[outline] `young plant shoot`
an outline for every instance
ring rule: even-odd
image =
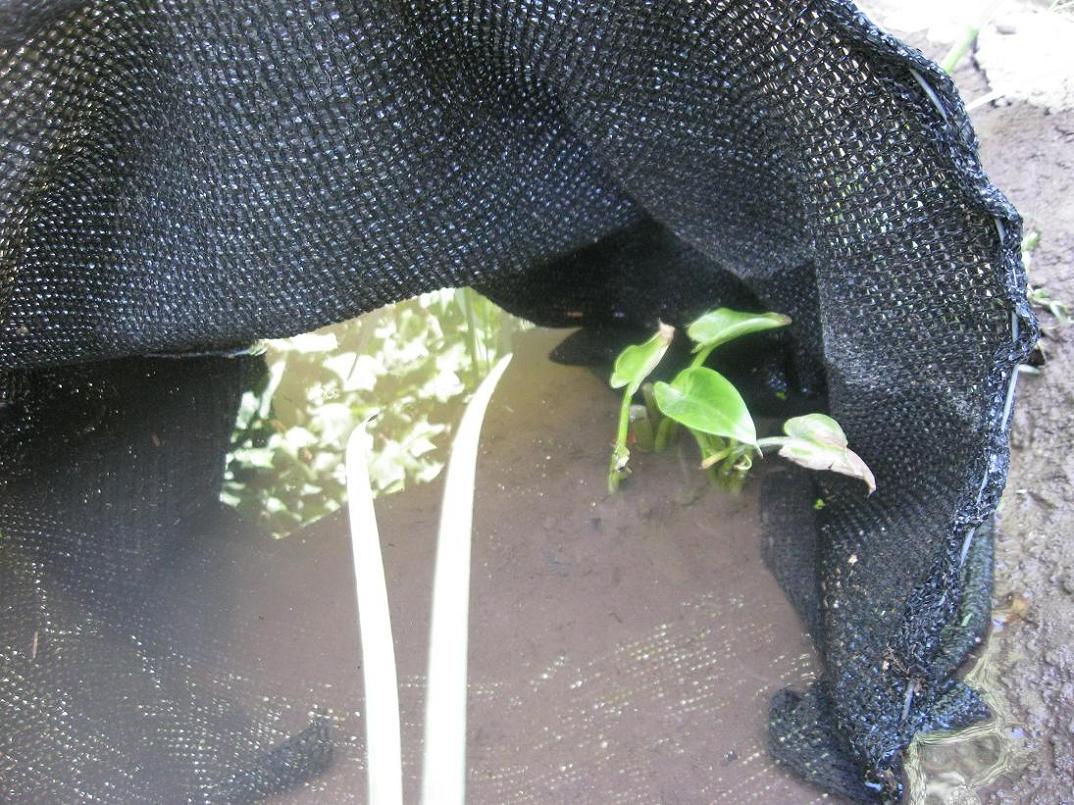
[[[749,313],[720,308],[703,315],[688,326],[687,335],[694,343],[694,360],[669,383],[658,382],[652,386],[651,398],[663,419],[655,429],[657,450],[667,444],[673,427],[684,426],[699,445],[702,466],[720,486],[732,490],[740,488],[755,459],[766,450],[778,449],[779,455],[806,468],[833,471],[864,480],[871,495],[875,488],[874,476],[862,459],[849,449],[845,435],[835,420],[819,413],[788,419],[784,424],[784,436],[757,439],[756,428],[746,404],[735,386],[718,372],[703,365],[712,352],[725,343],[745,335],[788,326],[790,318],[776,313]],[[631,399],[665,354],[674,334],[674,329],[662,324],[660,331],[644,344],[627,347],[617,359],[611,381],[612,388],[625,388],[620,414],[619,429],[609,469],[609,491],[614,492],[628,471],[629,452],[626,445],[630,419]]]
[[[614,493],[618,488],[620,481],[629,474],[628,462],[630,454],[627,445],[632,397],[637,393],[645,379],[661,361],[674,337],[674,328],[661,323],[657,333],[643,344],[627,346],[616,359],[610,382],[612,389],[625,388],[619,418],[617,435],[610,462],[608,480],[609,492]]]

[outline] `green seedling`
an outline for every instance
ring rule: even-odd
[[[1060,326],[1067,326],[1072,323],[1071,308],[1065,301],[1052,298],[1049,291],[1043,287],[1036,287],[1030,286],[1027,291],[1028,298],[1032,306],[1046,310],[1054,317]]]
[[[949,74],[953,73],[955,69],[974,47],[980,32],[991,19],[1003,0],[991,0],[981,11],[978,18],[968,25],[963,35],[951,48],[940,63],[940,67]]]
[[[1046,310],[1052,315],[1060,326],[1064,327],[1072,323],[1071,312],[1071,306],[1065,301],[1053,298],[1047,288],[1030,283],[1027,287],[1027,297],[1031,305],[1036,308]],[[1040,234],[1037,230],[1025,235],[1021,244],[1021,254],[1024,267],[1028,275],[1032,264],[1032,253],[1040,243]]]
[[[629,346],[621,352],[616,361],[610,383],[613,389],[625,388],[620,411],[617,434],[610,462],[608,480],[609,492],[616,492],[621,480],[630,473],[628,465],[630,454],[627,445],[631,415],[631,402],[645,380],[660,362],[674,338],[674,328],[661,323],[658,332],[643,344]]]
[[[785,436],[758,440],[758,446],[763,450],[770,447],[778,447],[780,456],[809,469],[830,471],[861,479],[865,482],[870,495],[876,487],[874,475],[864,461],[855,453],[849,449],[846,435],[836,420],[823,414],[815,413],[789,419],[783,424]]]
[[[716,348],[730,341],[746,335],[788,326],[791,322],[790,317],[776,313],[749,313],[737,311],[727,308],[718,308],[698,318],[687,327],[687,335],[696,345],[693,350],[695,357],[691,366],[701,366]]]
[[[755,459],[768,450],[778,450],[780,456],[807,468],[833,471],[863,480],[871,493],[875,490],[875,478],[863,460],[849,449],[845,435],[835,420],[819,413],[793,418],[784,423],[784,435],[759,439],[747,405],[734,385],[717,371],[703,365],[716,348],[741,336],[787,326],[791,319],[778,313],[747,313],[719,307],[689,324],[686,335],[695,343],[693,361],[669,383],[659,382],[643,389],[650,418],[655,407],[661,420],[655,429],[649,421],[648,432],[655,432],[654,445],[659,451],[669,443],[676,427],[684,427],[697,442],[701,455],[701,465],[718,485],[733,491],[741,487]],[[626,445],[632,396],[664,356],[674,332],[665,326],[645,344],[628,347],[617,360],[611,383],[613,388],[625,388],[618,435],[609,470],[609,490],[615,492],[626,473],[629,456]]]

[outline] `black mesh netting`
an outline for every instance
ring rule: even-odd
[[[91,370],[70,365],[144,354],[213,351],[309,329],[432,289],[472,283],[512,310],[549,324],[677,321],[719,302],[762,305],[792,315],[797,380],[828,392],[831,410],[877,475],[880,492],[868,499],[831,477],[816,533],[769,546],[768,559],[812,630],[826,670],[811,691],[777,696],[771,715],[772,752],[829,789],[862,799],[897,797],[901,751],[917,731],[968,723],[986,712],[975,694],[952,677],[982,627],[990,576],[988,528],[1007,470],[1006,432],[1013,372],[1035,334],[1019,265],[1020,219],[981,172],[969,123],[950,81],[934,64],[877,30],[847,2],[562,2],[416,3],[9,0],[0,4],[0,412],[2,432],[0,708],[0,799],[151,798],[160,774],[181,782],[182,798],[241,801],[263,797],[316,773],[325,760],[317,712],[297,737],[274,729],[271,709],[222,737],[213,725],[228,705],[203,686],[154,667],[152,646],[170,635],[138,633],[129,618],[149,617],[157,584],[167,586],[170,549],[154,540],[183,539],[187,509],[147,444],[166,440],[168,428],[199,429],[221,449],[193,451],[183,473],[200,477],[212,498],[243,363],[210,358]],[[161,418],[99,452],[122,448],[131,469],[118,499],[97,486],[96,460],[64,468],[63,440],[44,456],[33,438],[59,421],[92,446],[102,410],[121,423],[124,401],[151,394]],[[83,695],[74,676],[43,692],[26,649],[42,630],[61,659],[92,651],[126,683],[104,697]],[[143,726],[141,755],[121,754],[105,734],[78,728],[105,719]],[[201,410],[184,391],[184,372],[236,388]],[[115,598],[115,618],[78,619],[80,594],[106,586]],[[275,749],[247,767],[221,767],[241,742]],[[105,555],[88,536],[96,525],[120,534]],[[65,493],[41,493],[43,467]],[[59,498],[83,503],[61,511]]]

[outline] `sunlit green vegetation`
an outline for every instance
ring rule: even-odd
[[[472,291],[459,289],[431,293],[313,333],[265,342],[265,371],[243,395],[227,460],[221,502],[262,521],[275,536],[283,536],[340,508],[345,498],[344,446],[352,429],[364,422],[373,440],[368,476],[377,495],[387,494],[436,478],[444,466],[452,425],[466,401],[501,354],[508,351],[513,333],[526,324]]]

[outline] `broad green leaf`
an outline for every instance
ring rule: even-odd
[[[658,332],[651,338],[642,344],[629,346],[621,352],[616,360],[610,382],[612,388],[627,388],[626,395],[631,396],[637,392],[645,378],[653,371],[665,354],[674,336],[674,327],[661,323]]]
[[[845,448],[849,445],[846,436],[838,422],[832,418],[822,414],[810,414],[788,419],[784,424],[783,429],[787,436],[806,440],[830,446],[834,448]]]
[[[786,326],[791,323],[791,318],[777,313],[752,313],[737,311],[727,308],[718,308],[703,315],[690,324],[687,329],[687,335],[696,345],[694,352],[715,347],[745,335]]]
[[[681,371],[671,384],[661,382],[654,385],[654,393],[658,406],[664,415],[694,430],[752,445],[756,445],[756,430],[744,401],[733,385],[716,371],[705,367],[691,367]]]
[[[849,449],[846,437],[842,429],[834,419],[821,414],[812,414],[790,419],[784,424],[784,430],[788,437],[778,453],[790,461],[811,469],[832,471],[865,481],[871,495],[876,487],[874,475],[862,459]]]

